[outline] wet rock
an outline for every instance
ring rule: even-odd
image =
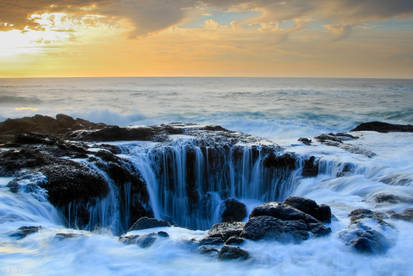
[[[407,221],[412,222],[413,222],[413,208],[408,208],[403,211],[404,212],[398,213],[391,213],[391,215],[390,215],[392,219],[398,219]]]
[[[362,224],[352,224],[349,228],[342,231],[339,235],[340,239],[344,241],[346,245],[351,247],[361,253],[371,253],[369,254],[385,253],[390,246],[390,242],[384,235],[377,231],[369,227]]]
[[[239,236],[244,228],[245,224],[244,222],[222,222],[224,223],[219,223],[212,226],[208,232],[208,236],[211,237],[218,237],[225,241],[227,239],[232,236]]]
[[[229,199],[224,202],[224,210],[221,216],[223,222],[242,221],[247,215],[247,213],[246,206],[242,203],[234,199]]]
[[[156,234],[160,237],[165,238],[169,238],[169,234],[167,232],[163,231],[160,231]]]
[[[404,200],[399,196],[398,196],[391,194],[387,194],[381,193],[374,196],[374,201],[378,203],[385,203],[396,204]]]
[[[318,171],[319,167],[318,163],[313,155],[309,159],[304,161],[304,165],[302,171],[302,176],[307,177],[314,177],[318,175]]]
[[[374,131],[383,133],[394,132],[413,132],[413,125],[409,125],[391,124],[382,122],[374,121],[372,122],[362,123],[355,128],[350,131]]]
[[[204,255],[213,256],[217,256],[219,252],[219,250],[214,247],[206,245],[203,245],[198,248],[199,253]]]
[[[90,131],[75,131],[65,137],[68,139],[74,140],[89,141],[124,141],[128,140],[145,141],[152,141],[156,133],[154,129],[150,127],[127,127],[111,126],[106,128]]]
[[[225,242],[226,245],[237,244],[241,244],[245,241],[244,239],[237,236],[232,236],[228,238]]]
[[[273,152],[271,152],[264,158],[263,163],[264,167],[269,168],[286,168],[292,170],[296,168],[295,162],[296,164],[296,158],[291,154],[284,154],[280,156],[278,156]]]
[[[148,234],[142,235],[137,238],[136,241],[137,245],[141,247],[142,248],[147,248],[151,246],[155,243],[156,240],[158,235],[154,233],[150,233]]]
[[[293,207],[305,213],[310,215],[319,220],[323,222],[331,222],[331,210],[329,206],[323,204],[319,206],[314,200],[296,196],[289,196],[283,203]]]
[[[29,235],[37,232],[41,230],[43,228],[40,226],[23,226],[21,227],[20,227],[13,233],[8,236],[13,237],[14,237],[18,239],[22,239]]]
[[[355,166],[353,164],[349,163],[345,163],[342,167],[341,171],[337,173],[336,177],[343,177],[349,175],[353,171]]]
[[[298,141],[301,142],[306,145],[311,145],[312,141],[312,140],[308,138],[302,138],[304,137],[300,138],[299,137]]]
[[[341,139],[335,135],[330,133],[331,134],[322,134],[314,138],[318,141],[322,143],[331,142],[341,143],[343,142],[342,139]]]
[[[119,241],[127,245],[134,244],[138,243],[137,242],[137,239],[141,236],[139,235],[122,235],[119,239]]]
[[[169,222],[163,220],[159,220],[154,218],[145,217],[141,217],[143,218],[140,218],[130,227],[128,231],[140,230],[145,229],[159,227],[169,227],[171,226]]]
[[[239,247],[224,245],[219,252],[218,257],[221,260],[229,260],[238,259],[245,260],[249,258],[249,253]]]
[[[302,220],[298,220],[284,221],[280,219],[270,216],[259,216],[257,217],[252,217],[246,224],[241,234],[241,236],[248,239],[257,240],[264,238],[274,239],[279,240],[289,240],[291,236],[296,241],[305,240],[309,238],[308,227],[306,223]]]
[[[269,202],[262,205],[260,205],[254,208],[250,215],[250,218],[254,217],[263,216],[270,216],[282,220],[301,220],[307,223],[318,223],[319,221],[312,216],[301,211],[289,205],[276,202]]]
[[[224,239],[221,237],[208,237],[201,239],[199,242],[200,245],[218,245],[224,243]]]
[[[72,233],[57,233],[55,236],[56,239],[61,240],[67,239],[76,238],[83,236],[82,234]]]
[[[359,208],[361,209],[356,209],[352,211],[349,215],[351,219],[351,224],[356,224],[360,223],[365,219],[371,219],[382,225],[389,226],[389,224],[383,220],[388,217],[387,216],[386,214],[379,212],[375,212],[371,210],[367,209],[363,209]]]
[[[54,160],[47,155],[42,153],[35,149],[29,149],[23,148],[21,149],[11,150],[0,152],[0,176],[11,176],[13,175],[22,169],[26,168],[27,169],[36,168],[45,165],[53,163]]]

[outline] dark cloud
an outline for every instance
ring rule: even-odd
[[[199,7],[212,7],[218,9],[225,9],[258,10],[262,11],[261,17],[257,19],[264,23],[309,18],[313,20],[328,21],[333,25],[342,27],[347,33],[354,25],[371,21],[384,20],[396,17],[404,17],[411,16],[413,12],[413,0],[275,0],[143,0],[7,0],[0,0],[0,30],[6,30],[15,29],[22,30],[26,28],[33,29],[38,29],[42,27],[32,19],[30,15],[48,12],[63,12],[79,16],[89,13],[103,15],[113,19],[125,18],[131,21],[136,28],[133,35],[139,35],[161,30],[179,23]]]

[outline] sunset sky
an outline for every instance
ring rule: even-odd
[[[0,77],[131,76],[264,76],[287,77],[370,77],[413,78],[413,0],[407,0],[179,0],[0,0]]]

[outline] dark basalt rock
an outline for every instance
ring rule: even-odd
[[[239,236],[244,228],[245,224],[244,222],[222,222],[224,223],[219,223],[212,226],[208,232],[208,236],[211,237],[218,237],[222,239],[224,241],[228,239],[229,237],[234,236]]]
[[[223,246],[219,252],[218,257],[221,260],[229,260],[238,259],[245,260],[249,258],[249,253],[246,251],[238,247],[225,245],[226,246]]]
[[[93,141],[114,141],[131,140],[152,141],[156,133],[151,127],[146,127],[128,128],[116,126],[110,126],[102,129],[91,131],[75,131],[65,137],[70,140]]]
[[[29,235],[37,232],[41,230],[43,228],[40,226],[23,226],[21,227],[20,227],[13,233],[8,236],[13,237],[14,237],[18,239],[22,239]]]
[[[26,149],[25,148],[18,150],[11,150],[0,152],[0,176],[9,176],[13,175],[17,172],[24,168],[28,168],[29,169],[34,168],[53,163],[53,159],[37,150],[33,149]]]
[[[55,235],[55,239],[62,240],[66,239],[77,238],[83,236],[82,234],[72,233],[58,233]]]
[[[154,233],[150,233],[148,234],[143,235],[139,236],[136,240],[136,244],[140,247],[143,248],[147,248],[153,245],[154,244],[156,240],[158,235]]]
[[[307,177],[314,177],[318,175],[319,165],[314,156],[311,156],[309,159],[304,161],[304,165],[302,171],[302,176]]]
[[[246,224],[241,235],[242,237],[254,240],[258,240],[263,238],[267,238],[281,240],[289,239],[291,237],[295,240],[299,241],[301,240],[305,240],[309,238],[308,227],[306,223],[302,220],[293,220],[285,221],[271,216],[267,216],[263,215],[265,216],[252,217]]]
[[[220,251],[216,248],[211,246],[206,245],[203,245],[198,248],[199,253],[204,255],[213,256],[217,256],[219,252]]]
[[[339,234],[340,239],[344,241],[346,245],[351,247],[361,253],[377,254],[378,253],[385,253],[390,246],[390,242],[379,232],[369,227],[362,224],[356,224],[358,225],[353,225]]]
[[[375,212],[371,210],[367,209],[355,209],[348,215],[351,219],[350,225],[351,224],[357,224],[361,222],[366,218],[375,220],[378,223],[385,226],[389,226],[389,224],[383,220],[388,217],[387,216],[386,214],[379,212]]]
[[[169,222],[163,220],[159,220],[154,218],[145,217],[141,217],[143,218],[140,218],[130,227],[128,231],[140,230],[145,229],[159,227],[169,227],[171,226]]]
[[[207,237],[200,240],[199,239],[199,244],[202,245],[218,245],[224,243],[224,241],[222,237]]]
[[[306,145],[311,145],[312,141],[311,139],[302,137],[303,138],[299,138],[298,141],[301,142]]]
[[[80,119],[74,119],[68,115],[58,114],[55,119],[48,116],[38,115],[16,119],[8,119],[5,121],[0,123],[0,143],[6,143],[14,140],[14,135],[24,133],[32,133],[59,136],[63,135],[67,132],[82,129],[98,129],[106,127],[108,125],[94,123]]]
[[[169,234],[167,232],[163,231],[160,231],[156,234],[160,237],[165,238],[169,238]]]
[[[295,162],[296,164],[296,158],[291,154],[287,153],[280,156],[278,156],[273,152],[271,152],[264,158],[263,163],[264,167],[269,168],[286,168],[292,170],[296,168]]]
[[[382,122],[374,121],[372,122],[362,123],[350,131],[374,131],[383,133],[394,132],[413,132],[413,125],[409,125],[391,124]]]
[[[246,206],[242,203],[234,199],[229,199],[224,202],[224,208],[225,208],[221,216],[223,222],[242,221],[247,215],[247,213]]]
[[[319,220],[323,222],[331,222],[331,210],[329,206],[323,204],[319,206],[315,201],[301,197],[293,196],[289,196],[283,203],[291,206],[305,213],[310,215]]]
[[[269,202],[258,206],[254,208],[250,215],[250,218],[262,216],[270,216],[282,220],[301,220],[307,223],[318,223],[319,221],[312,216],[301,211],[289,205],[276,202]]]
[[[232,236],[228,238],[225,242],[226,245],[236,244],[240,244],[244,243],[245,240],[244,239],[237,236]]]
[[[403,211],[404,212],[398,213],[394,213],[393,211],[390,215],[391,218],[394,219],[406,220],[405,221],[413,222],[413,208],[408,208]]]

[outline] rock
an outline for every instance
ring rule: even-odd
[[[362,123],[355,128],[350,131],[374,131],[383,133],[394,132],[413,132],[413,125],[409,125],[391,124],[382,122],[374,121],[372,122]]]
[[[11,176],[15,174],[19,171],[25,168],[30,169],[35,168],[53,163],[53,159],[37,150],[33,149],[27,149],[23,148],[18,150],[12,150],[4,151],[0,152],[0,176]]]
[[[319,220],[323,222],[331,222],[331,210],[329,206],[323,204],[319,206],[315,201],[301,197],[295,196],[291,196],[286,199],[283,203],[293,207],[305,213],[310,215]]]
[[[224,243],[224,241],[222,237],[208,237],[201,239],[199,242],[200,245],[218,245]]]
[[[271,152],[263,159],[263,163],[264,167],[269,168],[286,168],[292,170],[296,169],[296,158],[291,154],[287,153],[280,156],[275,155],[275,153]]]
[[[312,141],[312,140],[308,138],[302,138],[304,137],[300,138],[299,137],[298,141],[301,142],[306,145],[311,145]]]
[[[242,203],[234,199],[227,199],[224,203],[224,208],[225,208],[221,216],[223,222],[242,221],[247,215],[247,213],[246,206]]]
[[[143,217],[139,219],[129,228],[128,232],[129,231],[140,230],[145,229],[159,227],[169,227],[171,226],[169,222],[163,220],[159,220],[154,218]]]
[[[399,196],[396,196],[396,195],[380,193],[374,196],[374,201],[378,203],[385,203],[396,204],[404,200]]]
[[[73,140],[90,141],[119,141],[134,140],[149,141],[153,140],[156,133],[154,129],[150,127],[135,127],[127,128],[129,127],[110,126],[102,129],[91,131],[77,131],[73,132],[65,138]]]
[[[229,260],[238,259],[245,260],[249,258],[249,253],[239,247],[224,245],[219,252],[218,257],[221,260]]]
[[[139,235],[122,235],[119,239],[119,241],[127,245],[134,244],[138,243],[137,242],[137,239],[141,236]]]
[[[136,241],[137,245],[141,247],[142,248],[147,248],[153,245],[157,238],[157,234],[153,233],[149,233],[149,234],[142,235],[137,238]]]
[[[219,223],[212,226],[208,232],[208,236],[211,237],[218,237],[225,241],[227,239],[232,236],[239,236],[244,228],[245,224],[244,222],[222,222],[224,223]]]
[[[270,216],[282,220],[301,220],[307,223],[318,223],[319,221],[312,216],[305,213],[289,205],[276,202],[269,202],[262,205],[260,205],[254,208],[250,215],[250,218],[254,217],[263,216]]]
[[[307,177],[314,177],[318,175],[318,162],[316,161],[314,156],[311,156],[309,159],[304,161],[304,165],[302,171],[302,176]]]
[[[341,143],[343,142],[342,139],[341,139],[335,135],[331,133],[329,134],[322,134],[314,138],[318,141],[322,143],[328,142],[332,142]]]
[[[359,252],[364,253],[368,253],[372,254],[376,253],[385,253],[390,246],[390,242],[379,232],[367,226],[360,224],[352,225],[347,229],[340,232],[339,237],[344,241],[347,246],[350,246]]]
[[[213,256],[217,256],[219,252],[219,250],[211,246],[203,245],[198,248],[199,253],[205,255]]]
[[[61,240],[75,238],[81,237],[82,235],[83,234],[71,233],[57,233],[55,236],[56,239]]]
[[[228,238],[225,242],[226,245],[237,244],[241,244],[245,241],[244,239],[237,236],[232,236]]]
[[[356,209],[352,211],[349,215],[351,219],[350,225],[351,224],[357,224],[361,222],[365,219],[370,219],[374,220],[378,223],[385,226],[390,226],[386,221],[385,223],[384,219],[387,218],[386,214],[379,212],[375,212],[368,209],[363,209],[359,208],[361,209]]]
[[[398,219],[407,221],[412,222],[413,222],[413,208],[408,208],[403,211],[404,212],[398,213],[392,213],[391,216],[392,219]]]
[[[169,238],[169,234],[167,232],[163,231],[160,231],[156,234],[160,237],[165,238]]]
[[[281,240],[289,240],[291,236],[295,240],[299,241],[308,239],[309,235],[307,231],[308,229],[306,223],[302,220],[298,220],[284,221],[280,219],[270,216],[260,216],[256,217],[252,217],[246,224],[240,236],[250,239],[254,240],[258,240],[263,238],[267,238]]]
[[[14,237],[18,239],[22,239],[29,235],[37,232],[41,230],[43,228],[40,226],[23,226],[21,227],[20,227],[13,233],[8,236],[13,237]]]

